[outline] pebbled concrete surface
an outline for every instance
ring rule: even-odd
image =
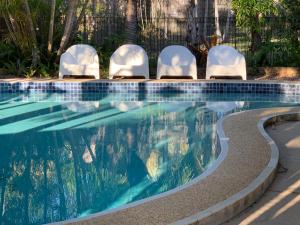
[[[275,181],[265,194],[257,203],[250,207],[234,219],[224,224],[229,225],[300,225],[300,122],[281,122],[273,126],[268,128],[267,131],[276,143],[280,151],[280,166]]]

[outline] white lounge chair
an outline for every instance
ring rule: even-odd
[[[231,77],[235,76],[239,76],[244,80],[248,79],[247,78],[246,69],[246,64],[245,57],[235,49],[232,47],[223,45],[219,45],[214,47],[209,50],[207,61],[206,75],[206,79],[210,79],[212,77],[220,77],[227,76]]]
[[[188,76],[194,78],[192,79],[197,79],[197,68],[196,59],[194,55],[190,52],[190,50],[183,46],[176,45],[172,45],[167,47],[163,49],[159,56],[157,66],[157,79],[161,79],[162,76],[166,76],[170,77],[174,76],[178,77],[179,76]]]
[[[130,77],[139,76],[143,76],[147,79],[149,79],[149,63],[147,54],[143,48],[137,45],[130,44],[126,44],[118,48],[113,54],[110,59],[109,74],[109,79],[113,79],[115,76]]]
[[[84,75],[95,76],[96,80],[100,78],[99,59],[96,50],[92,47],[88,45],[82,44],[77,44],[79,45],[74,45],[72,46],[61,56],[60,61],[59,75],[59,79],[64,79],[62,78],[66,75],[80,75],[80,76]]]

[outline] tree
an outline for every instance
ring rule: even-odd
[[[51,11],[49,27],[48,42],[48,54],[49,56],[52,52],[53,44],[53,34],[54,28],[55,12],[56,4],[56,0],[51,0]]]
[[[0,10],[1,14],[4,18],[8,29],[10,38],[13,42],[21,51],[21,52],[26,53],[30,52],[32,57],[32,65],[37,66],[39,59],[39,52],[36,32],[35,30],[35,26],[29,3],[27,0],[15,1],[2,0],[4,1],[0,1]]]
[[[200,30],[198,26],[199,26],[198,19],[199,9],[199,5],[197,0],[193,0],[195,1],[191,1],[191,2],[188,13],[188,30],[189,32],[188,41],[193,45],[197,44],[199,40],[199,30]]]
[[[229,30],[232,17],[231,2],[231,0],[227,0],[227,8],[228,6],[227,12],[227,16],[225,28],[223,35],[223,41],[226,42],[228,41],[229,37]]]
[[[136,43],[137,41],[137,34],[136,36],[137,30],[137,1],[135,0],[128,0],[127,4],[126,19],[126,25],[125,29],[126,37],[126,41],[129,43]]]
[[[260,47],[262,43],[260,32],[261,27],[265,17],[273,14],[277,14],[277,8],[276,8],[273,0],[232,0],[232,6],[235,12],[237,24],[243,27],[250,28],[251,36],[251,45],[250,50],[255,53]]]
[[[208,17],[209,5],[209,0],[205,0],[205,8],[204,19],[204,23],[203,27],[204,25],[203,31],[204,29],[203,34],[204,38],[206,41],[207,33],[207,21]]]
[[[214,0],[214,4],[215,16],[215,20],[216,34],[218,42],[218,43],[222,42],[222,34],[220,29],[219,16],[219,11],[218,0]]]
[[[67,12],[65,26],[63,35],[61,40],[59,49],[57,53],[57,57],[59,58],[60,57],[69,41],[70,35],[71,37],[72,30],[75,20],[75,14],[78,1],[79,0],[69,0],[68,6],[68,10]]]
[[[36,67],[39,61],[39,51],[38,47],[37,38],[34,25],[32,18],[32,17],[29,5],[27,0],[23,0],[22,2],[26,16],[27,20],[27,24],[29,27],[30,35],[32,43],[32,64],[35,68]]]
[[[300,16],[299,18],[300,12],[300,0],[283,0],[282,5],[284,9],[284,13],[286,17],[287,17],[292,31],[291,38],[292,43],[297,47],[299,47],[300,46],[299,37],[298,39],[300,27]]]

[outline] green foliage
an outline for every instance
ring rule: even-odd
[[[30,66],[27,71],[26,71],[24,76],[27,78],[31,78],[36,74],[37,70],[37,69],[31,66]]]
[[[278,12],[277,8],[276,8],[273,0],[232,0],[232,5],[234,12],[235,10],[237,24],[240,26],[245,27],[249,27],[254,30],[259,31],[260,26],[259,25],[263,22],[265,17],[274,14],[278,14]]]
[[[9,43],[4,42],[0,42],[0,65],[2,65],[7,62],[10,61],[16,61],[18,57],[18,53],[17,48],[13,45]]]
[[[43,64],[41,64],[38,69],[37,72],[38,73],[40,77],[45,78],[49,78],[51,75],[52,69],[51,71],[51,66]]]
[[[300,0],[283,0],[282,3],[282,5],[284,9],[284,14],[290,16],[298,16],[299,18],[300,14]]]
[[[259,50],[255,52],[250,56],[248,64],[254,67],[265,66],[300,66],[300,47],[295,45],[295,44],[288,34],[284,34],[287,36],[283,36],[276,40],[271,38],[264,42],[261,46]]]
[[[34,75],[47,78],[51,76],[51,74],[55,74],[58,68],[54,61],[56,54],[55,52],[50,56],[46,54],[41,54],[41,60],[39,65],[35,69],[35,73],[33,73],[33,69],[31,66],[31,55],[28,55],[21,52],[19,50],[16,46],[9,42],[5,41],[0,42],[0,69],[3,69],[2,73],[9,75],[18,76],[22,76],[31,77]]]
[[[11,75],[18,75],[19,73],[19,69],[17,67],[16,62],[10,61],[6,61],[8,62],[5,62],[1,65],[3,65],[3,68],[6,74]]]
[[[12,18],[14,22],[10,25],[14,28],[13,32],[7,32],[4,36],[4,40],[0,41],[0,67],[4,67],[6,73],[13,75],[31,76],[32,74],[31,64],[33,43],[28,28],[29,27],[26,21],[26,15],[23,9],[22,1],[18,0],[14,0],[10,1],[0,1],[0,13],[7,19]],[[47,77],[54,72],[57,68],[54,61],[56,56],[55,51],[49,56],[47,52],[47,46],[50,17],[50,1],[44,1],[28,0],[32,19],[34,24],[40,56],[40,61],[36,68],[34,74],[43,77]],[[64,25],[61,16],[65,9],[65,4],[63,0],[57,0],[57,11],[55,15],[55,26],[53,40],[54,51],[58,48],[61,40]]]
[[[124,35],[112,35],[106,38],[105,39],[103,45],[102,44],[98,50],[100,61],[101,73],[101,77],[103,78],[107,78],[108,76],[108,72],[111,54],[112,55],[116,49],[124,43]]]
[[[27,69],[27,66],[29,63],[28,59],[23,59],[25,60],[21,61],[18,59],[15,61],[8,61],[3,63],[3,68],[5,72],[9,75],[14,75],[14,76],[18,75],[19,76],[25,74]]]
[[[245,42],[247,42],[241,51],[247,51],[248,45],[248,36],[251,36],[251,44],[250,49],[252,55],[248,64],[257,66],[266,65],[276,66],[299,65],[300,51],[299,37],[300,23],[300,0],[232,0],[232,5],[235,12],[237,24],[237,29],[242,28],[241,33],[237,33],[235,38],[237,46],[241,46]],[[26,22],[26,17],[20,0],[0,0],[0,15],[7,18],[10,14],[15,20],[16,32],[4,34],[4,40],[0,41],[0,69],[4,68],[6,73],[14,75],[31,76],[32,74],[31,62],[32,54],[32,45]],[[64,30],[65,16],[67,8],[67,1],[63,0],[57,0],[55,19],[55,26],[53,40],[53,52],[49,55],[47,51],[48,32],[50,19],[50,1],[44,1],[28,0],[37,38],[40,59],[38,64],[35,69],[35,76],[46,77],[53,76],[58,70],[58,63],[56,51],[58,50]],[[96,41],[90,45],[96,47],[100,57],[101,77],[106,78],[108,74],[109,62],[111,56],[117,47],[124,43],[125,35],[118,33],[105,38],[104,43],[100,45]],[[68,45],[87,42],[87,40],[93,39],[92,27],[87,26],[85,27],[79,22],[78,32],[74,32]],[[151,73],[155,73],[157,53],[149,51],[149,56]],[[288,19],[282,23],[272,23],[265,17],[279,15]],[[147,35],[146,41],[141,41],[142,45],[147,46],[151,41],[152,29],[143,36]],[[97,4],[96,15],[103,13],[102,4]],[[93,9],[88,7],[85,14],[88,17],[94,15]],[[121,16],[117,21],[121,24],[123,24]],[[98,26],[102,26],[100,22],[97,19]],[[241,35],[245,40],[238,39]],[[84,31],[92,33],[87,33],[83,36]],[[80,6],[76,12],[80,12]],[[283,33],[279,35],[276,33]]]

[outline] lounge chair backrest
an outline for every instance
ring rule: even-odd
[[[157,69],[157,79],[161,79],[163,77],[184,77],[186,76],[191,77],[196,80],[197,78],[197,65],[195,56],[190,52],[190,50],[183,46],[177,45],[173,45],[167,47],[162,50],[158,58]]]
[[[220,45],[214,47],[209,50],[207,59],[206,74],[206,79],[208,79],[220,77],[222,78],[227,77],[236,77],[236,76],[240,77],[244,80],[248,79],[247,78],[246,63],[245,57],[235,49],[233,47],[224,45]]]
[[[237,51],[237,50],[232,47],[223,45],[219,45],[214,47],[209,50],[207,61],[208,64],[219,65],[235,65],[239,63],[244,57],[244,56]]]
[[[177,45],[171,45],[173,46],[169,46],[163,49],[159,56],[158,61],[163,63],[164,64],[172,66],[188,65],[196,63],[196,59],[194,55],[190,52],[190,50],[183,46]]]
[[[66,63],[82,65],[93,64],[99,64],[99,61],[98,56],[96,50],[92,47],[88,45],[83,44],[79,44],[77,45],[73,45],[65,52],[68,53],[74,58],[68,57],[64,58],[68,61]]]
[[[149,79],[149,63],[147,54],[145,50],[141,47],[137,45],[130,44],[127,44],[120,46],[113,54],[110,59],[109,74],[109,79],[113,79],[116,76],[122,76],[126,77],[141,76],[146,77],[144,78]]]
[[[116,50],[111,57],[111,61],[112,61],[117,64],[122,65],[141,65],[145,63],[148,63],[148,58],[147,54],[143,48],[137,45],[129,44],[125,44],[127,45],[123,45]]]
[[[95,49],[92,47],[88,45],[82,44],[77,44],[79,45],[74,45],[67,49],[65,53],[61,55],[60,61],[59,74],[59,78],[62,79],[65,75],[82,76],[93,76],[97,79],[101,79],[100,78],[99,57]]]

